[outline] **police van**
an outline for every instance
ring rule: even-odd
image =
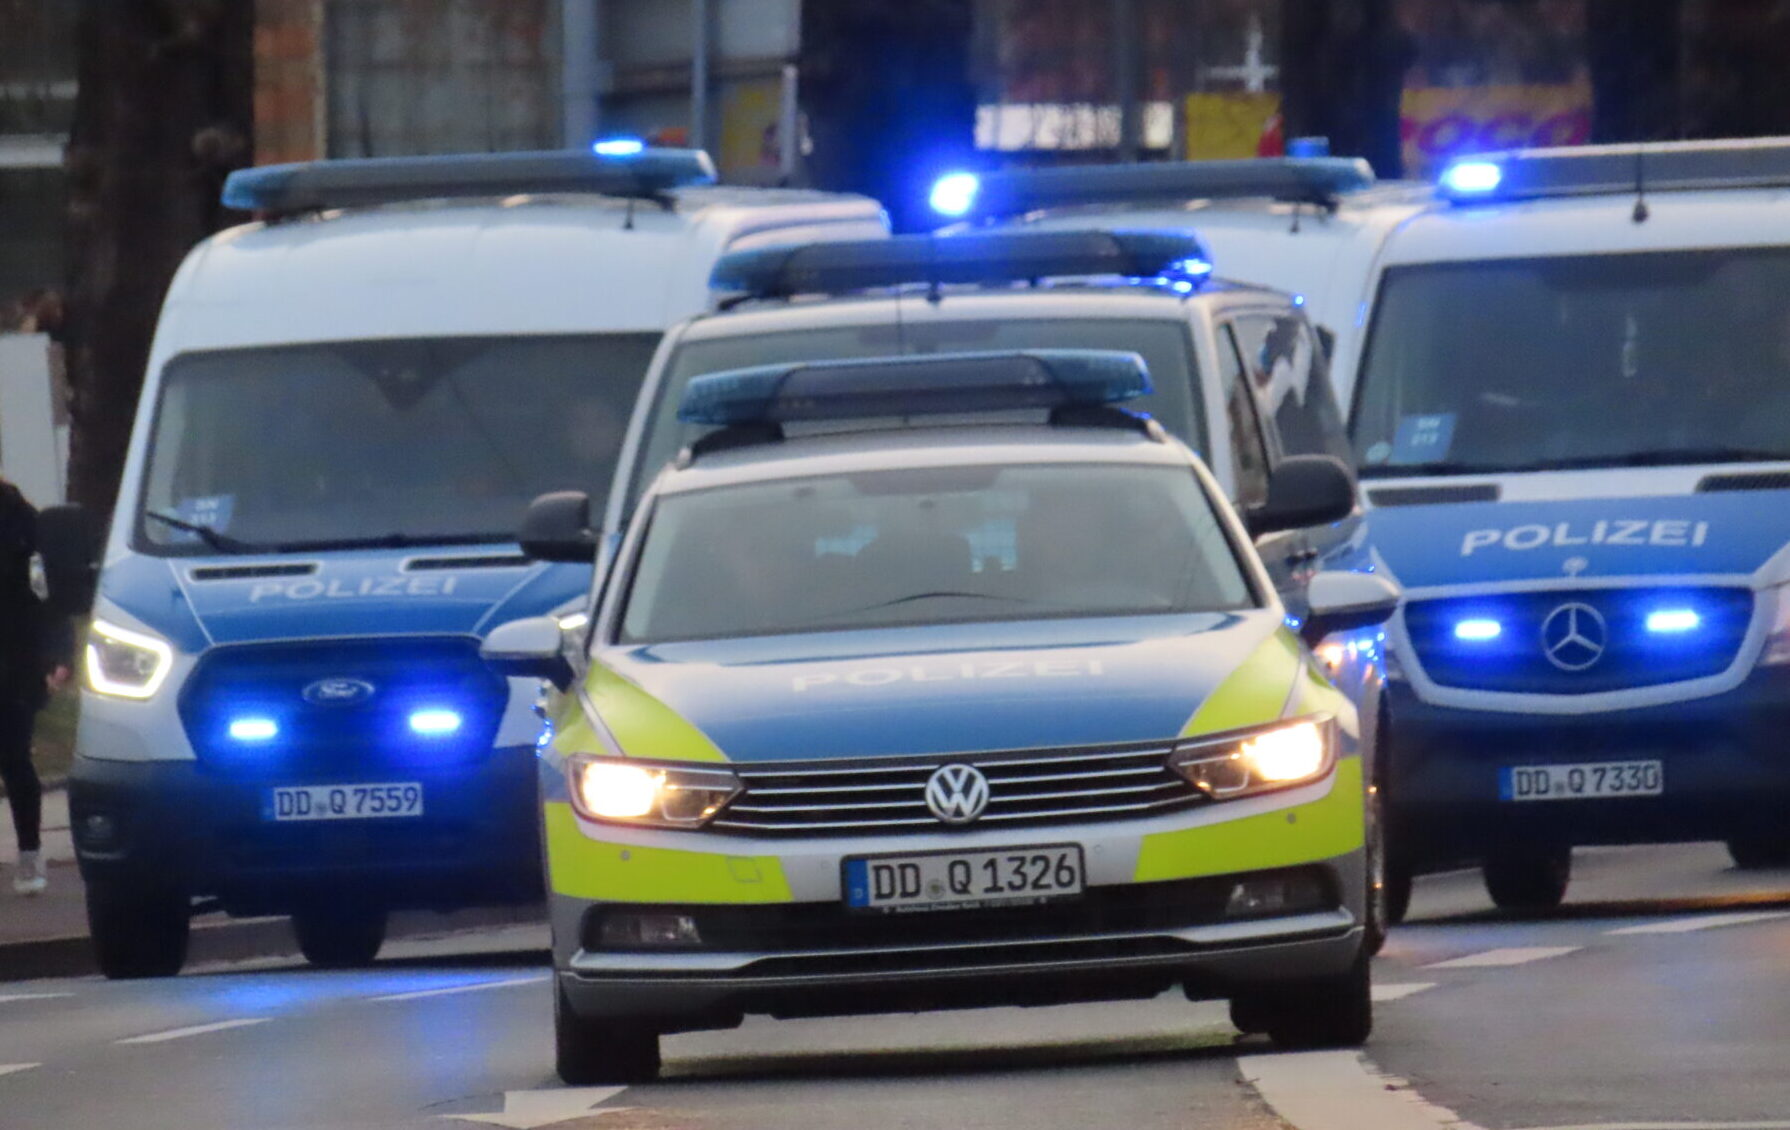
[[[718,254],[770,244],[886,235],[881,206],[860,196],[715,187],[707,155],[615,141],[577,152],[317,162],[240,171],[225,186],[225,203],[262,217],[200,243],[176,274],[161,314],[94,600],[71,799],[72,823],[100,965],[110,977],[173,974],[183,963],[191,913],[291,914],[303,953],[323,965],[366,962],[379,950],[389,910],[533,901],[541,894],[533,767],[534,684],[506,685],[477,660],[478,641],[492,626],[575,602],[589,587],[588,565],[534,563],[516,552],[513,530],[528,502],[544,490],[608,479],[642,373],[665,328],[708,304],[707,275]]]
[[[1331,162],[1242,163],[1224,176],[1324,169],[1339,178],[1315,191],[1208,192],[1198,165],[1139,173],[1054,170],[1040,183],[1055,195],[1024,205],[1034,173],[999,174],[995,187],[1023,205],[997,209],[1027,227],[1198,225],[1238,275],[1306,291],[1335,338],[1334,379],[1349,412],[1374,547],[1410,597],[1389,628],[1390,798],[1395,842],[1410,862],[1480,857],[1492,898],[1503,907],[1552,906],[1565,896],[1572,845],[1723,839],[1740,867],[1790,864],[1790,836],[1781,819],[1790,767],[1779,733],[1790,708],[1790,493],[1790,213],[1790,139],[1520,150],[1459,159],[1432,186],[1374,185],[1364,168]]]
[[[817,1016],[1152,997],[1178,986],[1192,999],[1228,999],[1237,1026],[1294,1047],[1358,1046],[1370,1031],[1371,734],[1303,642],[1378,624],[1398,602],[1392,584],[1368,573],[1320,573],[1310,584],[1302,642],[1251,544],[1251,535],[1348,519],[1355,505],[1352,477],[1328,455],[1289,456],[1274,472],[1273,502],[1244,522],[1198,457],[1153,419],[1124,410],[1151,390],[1137,353],[1004,349],[901,357],[780,363],[701,376],[681,385],[676,413],[702,434],[646,487],[584,630],[571,644],[553,619],[514,622],[492,631],[483,652],[501,672],[550,680],[541,774],[554,931],[557,1069],[574,1086],[652,1077],[662,1033],[736,1026],[744,1015]],[[519,541],[541,558],[589,560],[597,548],[584,495],[560,493],[531,506]]]

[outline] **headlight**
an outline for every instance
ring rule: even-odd
[[[1315,718],[1261,729],[1253,732],[1187,743],[1170,755],[1168,766],[1212,799],[1229,799],[1318,780],[1330,771],[1334,762],[1334,725],[1329,718]]]
[[[1790,664],[1790,585],[1781,585],[1767,593],[1772,601],[1773,621],[1759,661],[1760,665],[1777,665]]]
[[[172,650],[169,644],[161,639],[95,619],[91,622],[85,654],[85,668],[90,689],[102,694],[135,699],[149,699],[159,690],[172,665]]]
[[[568,783],[574,808],[587,819],[647,826],[691,828],[703,826],[743,789],[737,777],[727,770],[690,768],[610,758],[574,757],[567,764]]]

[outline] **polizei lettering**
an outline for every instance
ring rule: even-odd
[[[368,599],[442,596],[451,595],[456,589],[458,577],[451,576],[415,576],[365,577],[358,580],[305,578],[296,580],[257,582],[251,587],[248,598],[251,604],[271,599],[281,599],[298,601],[338,599]]]
[[[820,672],[793,676],[793,691],[804,692],[827,686],[854,687],[876,687],[905,682],[923,683],[1024,678],[1049,678],[1099,676],[1105,673],[1101,660],[1029,660],[1025,661],[977,661],[889,665],[857,668],[842,672]]]
[[[1630,519],[1604,519],[1588,523],[1561,522],[1549,524],[1526,524],[1504,529],[1469,530],[1463,537],[1460,550],[1463,557],[1494,547],[1517,551],[1533,550],[1547,547],[1566,548],[1593,545],[1627,546],[1696,547],[1706,544],[1709,533],[1709,522],[1674,519],[1646,520]]]

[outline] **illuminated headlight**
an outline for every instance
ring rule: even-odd
[[[568,782],[574,808],[587,819],[651,826],[693,828],[703,826],[742,790],[737,776],[725,770],[689,768],[609,758],[575,757],[567,763]]]
[[[1282,724],[1214,741],[1205,740],[1183,746],[1170,755],[1169,767],[1212,799],[1228,799],[1310,782],[1326,776],[1334,762],[1333,724],[1327,717]]]
[[[166,678],[172,663],[172,649],[166,641],[96,619],[90,625],[85,657],[85,670],[90,688],[97,693],[134,699],[148,699],[157,692]]]

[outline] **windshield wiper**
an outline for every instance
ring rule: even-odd
[[[193,522],[161,511],[144,511],[144,517],[159,522],[177,530],[195,535],[211,548],[222,553],[238,554],[263,552],[270,548],[232,537],[209,525]]]
[[[1357,476],[1364,479],[1375,478],[1500,474],[1533,469],[1533,467],[1442,461],[1436,462],[1409,464],[1378,464],[1361,466]]]
[[[856,608],[831,612],[799,622],[804,623],[844,616],[853,616],[889,608],[924,599],[941,598],[969,598],[1018,603],[1036,603],[1025,598],[989,593],[952,590],[942,590],[916,593]]]
[[[434,535],[416,535],[393,532],[384,534],[358,537],[285,542],[279,543],[275,548],[281,552],[304,552],[361,549],[397,549],[436,546],[499,544],[514,541],[513,535],[490,533],[465,533]]]
[[[1608,467],[1637,467],[1691,465],[1736,462],[1790,462],[1790,452],[1720,446],[1702,448],[1673,449],[1544,461],[1520,469],[1527,470],[1551,470]]]

